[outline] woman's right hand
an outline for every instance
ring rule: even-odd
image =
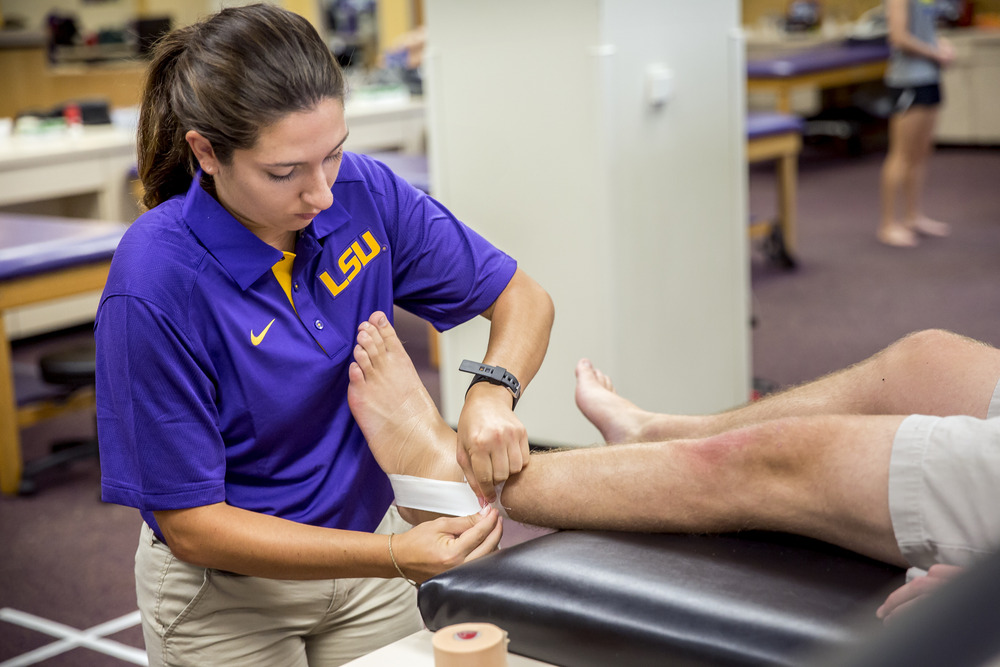
[[[422,523],[404,533],[396,534],[393,538],[393,555],[398,566],[407,577],[419,583],[461,564],[492,552],[497,548],[502,534],[502,521],[495,508],[489,507],[487,513],[456,517],[444,517]]]

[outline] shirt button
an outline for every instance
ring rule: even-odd
[[[299,283],[297,282],[295,282],[293,286],[293,290],[295,291],[299,291]]]
[[[321,330],[325,327],[322,321],[318,319],[314,320],[314,325],[316,329]]]

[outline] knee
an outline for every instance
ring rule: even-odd
[[[892,345],[888,350],[891,354],[907,363],[915,364],[928,359],[939,357],[951,350],[965,348],[975,343],[970,339],[952,332],[940,329],[928,329],[909,334]]]

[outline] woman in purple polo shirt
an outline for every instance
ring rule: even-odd
[[[307,20],[272,5],[232,8],[168,35],[156,48],[142,100],[139,134],[139,165],[148,211],[133,224],[118,247],[98,313],[98,415],[105,500],[136,507],[145,518],[136,561],[137,593],[151,665],[338,665],[422,628],[409,579],[422,579],[495,549],[502,528],[494,510],[412,526],[399,516],[387,478],[374,460],[347,405],[348,372],[359,324],[399,304],[444,330],[482,314],[492,322],[485,362],[509,369],[504,382],[473,382],[460,419],[458,457],[476,494],[492,501],[494,486],[528,463],[527,436],[512,410],[511,377],[526,385],[541,364],[554,315],[550,298],[515,262],[375,160],[343,151],[349,129],[344,116],[344,79],[329,51]]]

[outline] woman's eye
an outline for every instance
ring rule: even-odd
[[[339,161],[343,156],[343,150],[341,150],[329,156],[328,156],[327,160],[330,161]]]
[[[274,181],[278,181],[278,182],[290,180],[294,172],[294,170],[284,174],[280,175],[278,174],[268,173],[269,178]]]

